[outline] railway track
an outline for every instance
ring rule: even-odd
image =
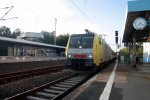
[[[92,74],[89,75],[81,73],[75,73],[77,74],[73,74],[57,80],[46,84],[27,91],[16,95],[8,98],[3,99],[5,100],[59,100],[66,96],[68,94],[84,82],[89,79],[92,75]]]
[[[44,68],[32,69],[34,70],[23,71],[11,73],[1,74],[0,77],[0,85],[6,84],[14,81],[22,79],[31,77],[41,75],[47,74],[51,72],[55,72],[63,69],[64,67],[64,65],[60,65],[58,66],[51,67],[47,68],[49,67]]]

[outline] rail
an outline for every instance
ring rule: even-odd
[[[12,82],[16,80],[19,80],[25,78],[29,77],[27,78],[40,75],[48,74],[50,72],[55,72],[63,69],[64,67],[64,65],[58,65],[60,66],[49,67],[34,69],[26,71],[23,71],[11,73],[1,74],[0,77],[0,85],[5,84]]]
[[[80,85],[82,84],[91,77],[92,74],[89,75],[81,73],[75,73],[77,74],[73,74],[57,80],[46,84],[35,88],[24,92],[13,96],[11,97],[6,98],[3,100],[59,100],[66,96],[68,94],[75,89]]]

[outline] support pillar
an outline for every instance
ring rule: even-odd
[[[134,33],[133,42],[133,67],[136,67],[136,62],[137,64],[136,59],[136,38]]]
[[[131,53],[130,46],[131,48],[131,43],[128,43],[128,56],[129,54],[128,59],[128,61],[129,65],[131,61],[130,57]]]

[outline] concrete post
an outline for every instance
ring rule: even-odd
[[[134,33],[133,42],[133,64],[134,62],[133,67],[136,67],[136,38]]]

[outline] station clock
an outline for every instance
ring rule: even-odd
[[[133,27],[137,30],[142,30],[147,26],[147,22],[145,18],[140,17],[136,18],[133,22]]]

